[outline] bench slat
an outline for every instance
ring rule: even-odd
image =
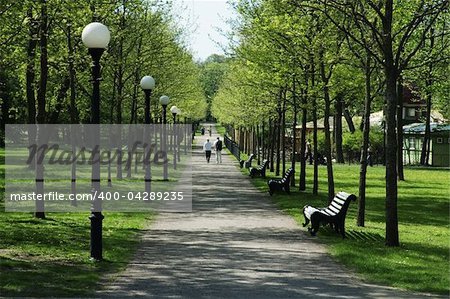
[[[330,206],[326,209],[328,209],[336,213],[336,214],[340,212],[341,209],[339,209],[333,206]]]
[[[341,210],[343,206],[343,205],[337,203],[333,201],[330,206],[332,206],[339,210]]]
[[[345,203],[345,200],[342,200],[335,197],[333,200],[333,202],[335,202],[342,205]]]
[[[320,212],[323,212],[328,215],[330,216],[334,216],[338,213],[332,211],[328,208],[325,209]]]
[[[336,197],[340,199],[346,201],[344,200],[348,200],[346,199],[352,195],[345,192],[338,192],[335,197]]]

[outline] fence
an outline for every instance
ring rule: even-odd
[[[225,145],[230,152],[235,156],[238,161],[240,160],[240,150],[238,144],[229,138],[230,137],[224,136]]]

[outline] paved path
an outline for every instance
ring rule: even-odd
[[[423,298],[425,295],[413,294],[389,288],[365,284],[330,259],[323,246],[316,243],[288,216],[282,214],[270,203],[270,199],[252,186],[249,180],[242,176],[233,157],[224,155],[222,165],[206,164],[200,148],[194,148],[193,182],[193,213],[162,213],[145,233],[140,247],[134,259],[125,271],[97,294],[101,297],[108,296],[120,297],[141,296],[160,298],[376,298]],[[206,137],[197,140],[201,145]]]

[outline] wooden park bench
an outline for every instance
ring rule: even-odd
[[[290,189],[291,177],[294,173],[294,170],[291,168],[289,168],[281,179],[272,179],[268,181],[269,190],[269,194],[271,195],[276,191],[283,191],[283,189],[286,193],[290,194]]]
[[[265,178],[266,174],[266,170],[269,164],[269,162],[268,160],[264,160],[262,164],[256,167],[251,167],[250,170],[250,177],[252,177],[252,178],[257,176],[261,176],[261,177]]]
[[[311,221],[311,227],[308,227],[308,231],[313,235],[314,237],[319,229],[320,224],[327,225],[325,224],[330,224],[331,227],[335,229],[336,232],[341,234],[344,239],[345,237],[345,220],[347,212],[350,202],[356,200],[356,196],[345,192],[338,192],[335,196],[329,206],[324,208],[316,208],[308,205],[303,208],[303,214],[305,219],[305,223],[303,223],[303,227],[306,227]]]
[[[241,160],[239,161],[240,165],[241,168],[245,167],[246,168],[250,168],[251,166],[252,160],[254,159],[255,155],[256,154],[251,154],[245,162],[245,160]]]

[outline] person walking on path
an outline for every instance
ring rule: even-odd
[[[369,145],[367,151],[367,165],[370,165],[368,166],[373,167],[372,151],[372,149],[371,145]]]
[[[305,159],[308,160],[309,160],[309,164],[312,165],[313,158],[312,155],[311,143],[309,139],[308,140],[306,144]]]
[[[217,139],[214,144],[214,147],[216,155],[216,164],[222,164],[222,158],[221,153],[223,146],[222,142],[218,136]]]
[[[212,149],[212,144],[211,144],[209,139],[206,139],[208,140],[204,143],[203,148],[204,152],[205,152],[207,164],[208,163],[210,162],[210,160]]]

